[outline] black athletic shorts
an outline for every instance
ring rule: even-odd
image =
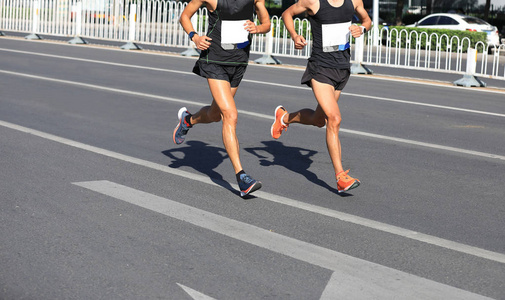
[[[231,87],[238,87],[245,73],[247,66],[247,64],[231,66],[212,63],[206,63],[202,61],[198,60],[195,65],[193,69],[193,73],[205,78],[224,80],[230,82]]]
[[[305,84],[311,87],[311,78],[319,82],[328,84],[333,86],[335,90],[343,90],[350,76],[350,69],[341,69],[327,68],[318,66],[316,62],[309,61],[306,69],[302,77],[301,82],[303,84]]]

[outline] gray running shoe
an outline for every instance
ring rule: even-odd
[[[182,107],[179,111],[178,113],[178,117],[179,121],[178,124],[174,130],[173,135],[173,140],[175,144],[180,144],[184,142],[186,134],[192,126],[186,122],[186,116],[191,115],[187,110],[186,107]]]
[[[240,196],[243,197],[261,188],[262,186],[261,182],[255,180],[248,175],[246,174],[241,174],[240,177],[239,185],[240,191]]]

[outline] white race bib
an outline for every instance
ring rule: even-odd
[[[351,24],[350,20],[349,22],[333,24],[322,24],[322,40],[323,52],[330,52],[339,51],[339,45],[342,50],[342,46],[349,43],[350,36],[350,32],[349,28]]]
[[[245,24],[247,20],[235,20],[231,21],[227,20],[223,20],[221,28],[221,45],[223,49],[228,50],[235,49],[237,44],[241,44],[249,41],[248,40],[249,32],[244,28],[244,24]]]

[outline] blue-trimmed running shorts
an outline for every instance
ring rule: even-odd
[[[316,62],[308,61],[307,67],[302,77],[301,82],[303,84],[305,84],[311,87],[311,79],[315,80],[322,83],[328,84],[334,87],[335,90],[343,90],[343,89],[347,83],[350,76],[350,69],[341,69],[327,68],[318,66]]]
[[[223,65],[212,63],[206,63],[202,61],[198,60],[195,65],[193,69],[193,73],[205,78],[224,80],[229,82],[232,88],[238,87],[245,73],[248,64],[232,65]]]

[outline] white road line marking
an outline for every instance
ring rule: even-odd
[[[492,116],[505,117],[505,114],[495,113],[490,112],[467,109],[460,108],[448,106],[439,105],[402,100],[384,97],[373,96],[361,94],[342,92],[342,95],[371,99],[382,101],[398,103],[421,106],[444,109],[457,111],[470,113],[487,115]],[[248,80],[244,79],[243,81],[260,84],[266,85],[270,85],[278,87],[307,90],[311,91],[311,88],[306,87],[302,86],[294,86],[283,84],[269,82],[265,82],[252,80]]]
[[[410,230],[384,223],[334,210],[295,200],[281,196],[260,191],[256,191],[255,196],[274,202],[322,215],[350,223],[370,228],[403,237],[448,249],[459,252],[487,259],[505,264],[505,254],[498,253],[456,242]]]
[[[382,140],[387,140],[407,144],[425,147],[435,149],[465,154],[477,156],[494,159],[505,160],[505,156],[501,155],[494,154],[476,151],[447,146],[440,145],[429,143],[392,137],[370,133],[346,129],[340,129],[340,131],[356,135],[359,135]]]
[[[132,91],[121,89],[111,88],[109,87],[96,85],[73,81],[52,78],[22,73],[0,70],[0,73],[29,78],[40,80],[55,82],[65,84],[78,86],[80,87],[93,89],[102,90],[110,92],[124,94],[146,98],[150,98],[160,100],[193,105],[198,106],[206,105],[209,103],[198,102],[182,99],[168,97]]]
[[[330,217],[358,225],[381,231],[444,248],[501,263],[505,263],[505,254],[490,251],[440,238],[372,220],[303,202],[261,191],[256,191],[255,195],[263,199],[299,209]],[[30,134],[66,145],[120,160],[166,173],[217,186],[209,177],[171,168],[170,167],[133,157],[96,147],[78,142],[7,122],[0,121],[0,126],[2,126]],[[238,189],[237,184],[231,184],[233,188]]]
[[[392,76],[393,77],[386,77],[389,75],[370,76],[356,75],[352,74],[351,76],[363,79],[369,79],[387,81],[433,86],[434,83],[419,81],[423,79],[404,77],[408,79],[403,79]],[[282,65],[273,65],[249,64],[254,67],[265,68],[283,69],[291,71],[295,71],[304,72],[304,66]],[[169,56],[181,59],[187,59],[196,60],[196,58],[182,56],[176,53],[165,52],[163,53],[139,51],[141,52],[129,52],[129,54],[138,55]],[[501,91],[485,89],[469,89],[470,92],[485,93],[491,93],[504,94],[505,91]],[[51,55],[49,54],[45,54],[4,48],[0,48],[0,51],[6,51],[23,53],[35,55]],[[124,51],[116,48],[104,48],[99,45],[87,45],[90,47],[100,50],[121,52],[124,53]],[[446,85],[440,84],[434,84],[437,86],[445,88],[462,90],[462,87]],[[60,46],[75,47],[83,47],[79,45],[65,44],[60,44]],[[54,45],[53,41],[43,41],[35,41],[38,43],[46,43]],[[440,71],[436,70],[428,69],[424,71],[436,73]],[[398,68],[398,66],[389,66],[380,66],[378,67],[394,68]],[[65,59],[73,59],[73,57],[57,56]],[[14,39],[18,41],[31,42],[34,42],[30,40],[22,40]],[[400,68],[409,69],[409,66],[399,66]],[[457,72],[451,72],[451,74],[460,74]],[[95,61],[101,64],[102,61]],[[7,40],[12,38],[6,37]],[[380,76],[387,76],[385,77],[378,77]],[[305,61],[307,59],[301,59]],[[376,66],[373,63],[372,66]]]
[[[32,55],[36,56],[49,57],[67,60],[81,61],[84,62],[116,66],[130,68],[147,70],[163,72],[174,73],[188,75],[195,75],[194,73],[190,72],[174,70],[165,69],[152,67],[148,67],[140,65],[134,65],[104,61],[89,59],[80,58],[50,54],[33,52],[0,48],[0,51],[10,52],[17,53]]]
[[[339,291],[339,281],[338,274],[334,272],[331,276],[320,298],[320,300],[335,300],[334,294],[335,295],[337,295]],[[361,298],[365,298],[364,295],[359,295],[364,297],[359,297]],[[374,298],[378,299],[378,296]]]
[[[95,89],[141,97],[184,104],[187,105],[193,105],[198,107],[208,105],[208,103],[194,101],[183,99],[162,96],[114,88],[66,80],[58,79],[22,73],[0,70],[0,73],[2,73],[29,78],[54,82],[88,88]],[[363,136],[381,140],[387,140],[412,145],[441,150],[476,156],[494,159],[505,160],[505,156],[494,154],[458,148],[411,140],[393,137],[341,128],[340,132]],[[272,115],[268,115],[242,110],[237,110],[241,114],[256,117],[268,120],[272,120]]]
[[[195,300],[215,300],[215,299],[202,293],[188,287],[178,283],[176,284],[183,289],[187,294]]]
[[[289,237],[245,223],[234,220],[190,206],[115,183],[107,181],[90,181],[88,182],[74,182],[73,184],[165,215],[238,240],[326,269],[334,271],[336,280],[331,281],[330,288],[334,296],[338,296],[348,299],[361,298],[361,295],[377,299],[391,299],[395,298],[416,299],[489,299],[489,298],[430,280],[387,267]]]
[[[412,105],[421,106],[451,110],[470,113],[488,115],[490,116],[505,117],[505,114],[495,113],[483,111],[453,107],[447,106],[416,102],[401,100],[391,98],[371,96],[367,95],[359,94],[353,94],[342,92],[343,95],[373,99],[383,101],[399,103]]]
[[[0,51],[19,53],[39,56],[52,57],[62,59],[80,61],[108,65],[131,68],[171,73],[187,75],[195,75],[194,73],[190,72],[149,67],[138,65],[132,65],[95,60],[56,55],[31,52],[25,51],[0,48]],[[505,117],[505,114],[466,109],[455,107],[431,104],[390,98],[343,92],[341,93],[343,95],[368,99],[413,105],[458,111],[470,113],[481,114],[501,117]],[[296,86],[284,84],[245,79],[241,81],[252,83],[292,89],[298,89],[311,91],[310,88],[303,86]],[[505,92],[488,91],[503,94],[505,94]],[[475,90],[479,92],[483,90]]]

